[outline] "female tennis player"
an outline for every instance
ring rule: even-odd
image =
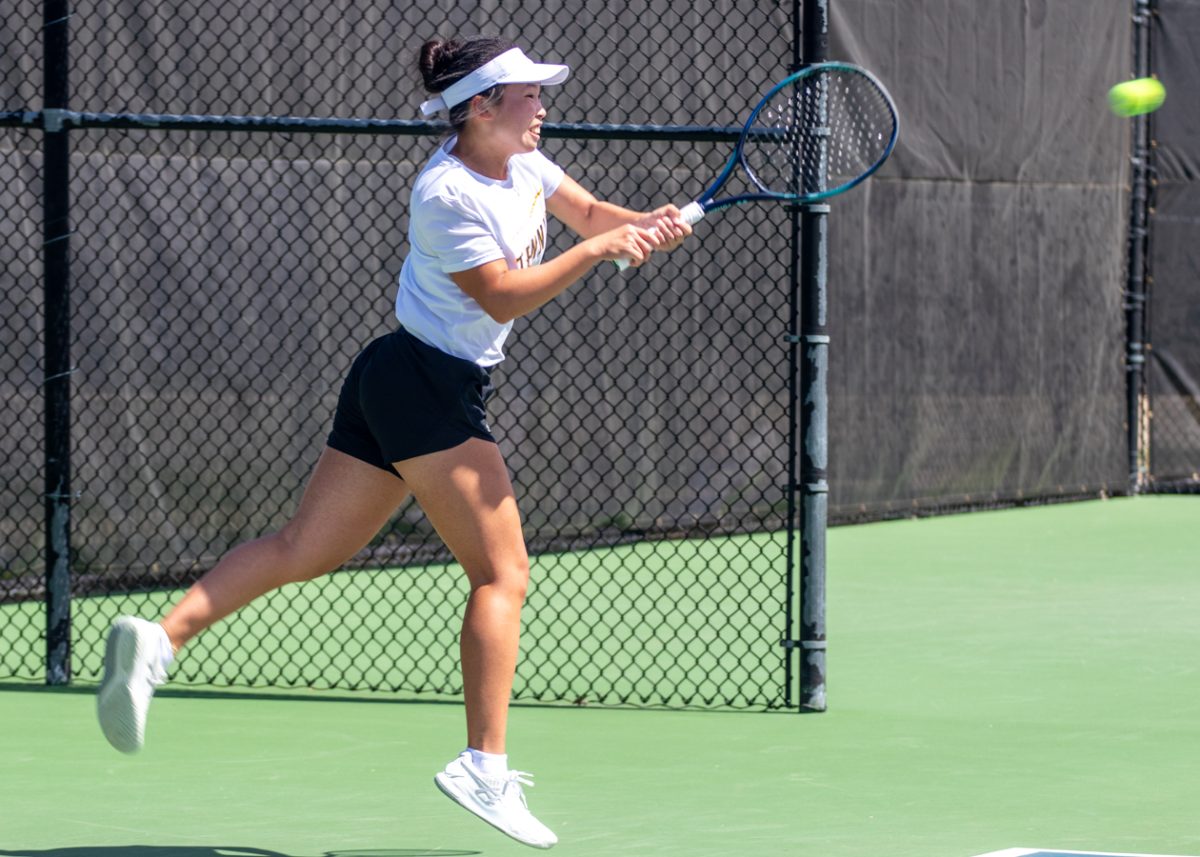
[[[641,213],[597,200],[537,149],[545,116],[540,87],[565,81],[568,67],[533,62],[511,42],[489,38],[427,42],[420,51],[420,70],[432,98],[421,106],[427,116],[446,110],[454,134],[439,146],[415,182],[410,203],[409,253],[401,269],[396,305],[399,329],[370,343],[354,361],[341,392],[328,441],[293,518],[279,531],[235,548],[193,586],[159,623],[121,616],[108,634],[102,682],[97,695],[98,718],[108,742],[125,753],[142,747],[148,706],[177,651],[199,632],[265,593],[290,582],[309,580],[337,568],[363,548],[411,493],[461,565],[470,583],[460,642],[468,746],[434,778],[443,793],[514,839],[546,849],[558,840],[528,809],[520,786],[532,784],[528,774],[508,769],[505,740],[509,701],[518,653],[519,618],[530,574],[518,509],[503,457],[485,419],[491,368],[501,361],[513,320],[550,301],[603,261],[625,259],[639,266],[655,251],[675,249],[691,231],[672,205]],[[544,263],[547,210],[581,237],[569,250]]]

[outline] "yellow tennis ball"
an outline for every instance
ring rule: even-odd
[[[1113,86],[1108,93],[1109,104],[1112,112],[1120,116],[1127,117],[1149,113],[1155,111],[1163,104],[1166,94],[1163,84],[1157,79],[1147,77],[1126,81]]]

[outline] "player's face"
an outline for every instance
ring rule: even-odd
[[[546,115],[546,111],[541,101],[541,86],[536,84],[510,84],[505,86],[500,103],[496,109],[496,130],[513,145],[515,152],[530,152],[536,149],[540,141],[540,134],[542,123]]]

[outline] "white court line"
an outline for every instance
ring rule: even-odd
[[[1055,853],[1055,855],[1088,855],[1088,857],[1180,857],[1180,855],[1147,855],[1147,853],[1134,853],[1118,851],[1069,851],[1065,849],[1005,849],[1001,851],[990,851],[984,855],[976,855],[976,857],[1025,857],[1039,853]]]

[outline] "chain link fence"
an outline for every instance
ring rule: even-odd
[[[40,212],[41,182],[38,135],[20,129],[0,128],[0,210],[10,214],[0,218],[0,337],[0,414],[4,427],[4,448],[0,467],[0,601],[27,601],[40,609],[42,554],[42,510],[41,493],[44,438],[41,397],[39,388],[42,321],[40,286],[42,278]],[[44,615],[32,609],[21,619],[5,617],[9,621],[0,621],[0,673],[40,677],[44,658]]]
[[[787,15],[742,4],[758,25],[739,37],[721,8],[659,6],[653,16],[596,3],[552,11],[345,4],[340,7],[124,4],[74,7],[71,18],[71,108],[93,117],[71,131],[71,637],[73,678],[98,679],[106,627],[120,612],[157,616],[227,549],[286,522],[323,445],[341,380],[361,346],[394,326],[391,303],[406,244],[408,189],[439,138],[427,130],[258,133],[232,117],[412,118],[421,97],[414,60],[421,41],[436,34],[499,32],[572,69],[570,82],[547,92],[551,121],[725,126],[785,65],[793,47]],[[515,697],[586,702],[773,708],[789,704],[785,673],[788,455],[787,244],[785,213],[763,209],[724,222],[698,252],[661,261],[650,276],[600,271],[560,300],[517,324],[490,409],[514,478],[535,563]],[[181,657],[172,680],[187,683],[359,688],[458,695],[457,631],[466,585],[417,507],[410,502],[344,571],[269,595],[197,640]],[[0,674],[37,679],[44,669],[43,560],[40,131],[8,127],[3,130],[6,257],[3,308],[5,415]],[[730,144],[685,139],[572,139],[569,130],[546,136],[545,151],[598,196],[643,209],[696,192],[694,175],[717,172]],[[4,30],[5,55],[25,58],[2,94],[9,115],[38,107],[40,8],[22,4],[26,37]],[[114,114],[208,117],[201,131],[115,127]],[[663,59],[686,51],[693,62],[678,70]],[[550,255],[571,245],[558,228]]]
[[[71,338],[70,663],[75,679],[98,679],[104,630],[118,613],[158,616],[227,549],[286,522],[323,445],[341,379],[359,348],[394,325],[391,301],[406,246],[408,189],[441,133],[417,118],[416,50],[431,35],[498,33],[573,69],[566,84],[549,89],[544,150],[595,195],[637,208],[693,198],[728,156],[728,128],[793,63],[793,8],[753,2],[625,5],[579,0],[561,6],[481,5],[150,3],[122,0],[70,9]],[[1120,235],[1125,231],[1125,136],[1085,99],[1039,100],[1040,120],[1015,115],[1012,91],[1041,92],[1066,72],[1105,88],[1127,65],[1128,14],[1112,7],[998,5],[978,9],[972,25],[996,40],[961,40],[940,12],[912,3],[905,14],[879,16],[870,2],[837,1],[830,56],[865,64],[890,83],[904,120],[899,150],[882,172],[830,215],[830,519],[846,521],[1123,492]],[[518,491],[534,565],[515,694],[520,699],[639,705],[794,708],[794,618],[797,614],[796,391],[790,212],[752,206],[706,222],[691,247],[624,276],[603,268],[516,326],[489,410]],[[197,639],[180,658],[172,680],[199,684],[377,689],[458,695],[457,627],[467,586],[416,507],[408,504],[343,571],[269,595]],[[52,180],[44,161],[42,5],[20,0],[0,22],[0,419],[0,677],[43,678],[47,648],[46,529],[55,522],[44,474],[46,404],[42,194]],[[1196,295],[1176,289],[1182,304],[1150,311],[1152,418],[1185,433],[1151,432],[1155,475],[1196,462],[1190,410],[1160,358],[1174,354],[1195,378],[1186,324]],[[1161,188],[1155,232],[1190,221]],[[1046,122],[1091,146],[1080,153],[1045,144]],[[552,255],[571,244],[565,229],[552,226]]]

